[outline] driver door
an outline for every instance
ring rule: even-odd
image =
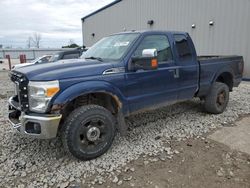
[[[173,59],[172,52],[169,41],[167,35],[163,34],[152,34],[150,35],[146,35],[141,41],[133,55],[134,57],[138,57],[142,56],[142,51],[145,49],[157,49],[158,69],[154,70],[141,70],[133,71],[128,70],[125,75],[126,79],[126,96],[128,100],[131,113],[137,111],[147,108],[151,107],[155,107],[162,106],[168,103],[177,99],[177,82],[173,74],[173,68],[176,67],[175,63]]]

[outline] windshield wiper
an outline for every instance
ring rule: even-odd
[[[91,56],[92,57],[85,57],[85,59],[89,59],[96,60],[103,62],[103,59],[99,57],[95,57]]]

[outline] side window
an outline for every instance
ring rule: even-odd
[[[185,35],[177,34],[179,35],[174,35],[174,37],[176,45],[177,51],[181,60],[191,59],[192,57],[192,55],[190,47],[189,47],[187,39]]]
[[[80,54],[79,56],[79,53],[75,53],[73,54],[65,54],[63,57],[63,59],[74,59],[79,58]]]
[[[157,49],[158,58],[157,56],[157,58],[159,63],[163,63],[165,62],[173,59],[172,54],[172,53],[169,42],[167,36],[163,35],[149,35],[151,36],[146,36],[142,41],[136,50],[134,54],[135,57],[142,57],[142,51],[145,49]]]
[[[47,63],[48,61],[48,57],[45,57],[41,58],[41,63]]]

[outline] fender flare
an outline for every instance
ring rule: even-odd
[[[232,68],[230,67],[225,67],[221,69],[215,73],[212,79],[212,82],[210,83],[214,83],[219,76],[224,73],[230,73],[232,77],[233,80],[234,78],[234,72]]]
[[[52,105],[64,105],[69,103],[73,100],[80,96],[92,93],[106,93],[110,95],[114,98],[118,105],[119,109],[122,109],[126,102],[125,98],[119,89],[108,82],[104,81],[85,81],[87,82],[83,82],[75,84],[67,88],[56,96],[54,100],[53,102],[52,100]]]

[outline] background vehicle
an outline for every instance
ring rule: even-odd
[[[243,70],[243,58],[239,56],[203,56],[197,57],[193,42],[188,34],[184,32],[143,31],[145,32],[127,32],[112,35],[101,40],[85,52],[84,59],[77,59],[61,61],[50,64],[24,67],[10,73],[11,80],[16,84],[17,94],[9,99],[10,112],[8,117],[16,130],[23,134],[37,138],[47,139],[56,137],[60,133],[66,151],[78,159],[87,160],[100,156],[108,150],[111,145],[117,130],[122,134],[126,133],[127,128],[124,117],[139,111],[156,108],[162,106],[197,97],[204,99],[205,110],[210,113],[218,114],[224,112],[229,100],[229,92],[241,82]]]
[[[27,63],[18,64],[13,66],[12,69],[15,69],[26,66],[31,65],[43,63],[48,63],[50,58],[53,56],[51,55],[45,55],[40,57],[39,57],[32,61]]]
[[[79,49],[70,50],[59,52],[53,55],[49,61],[52,62],[53,62],[65,59],[78,59],[82,54],[85,50],[86,49],[77,48]]]

